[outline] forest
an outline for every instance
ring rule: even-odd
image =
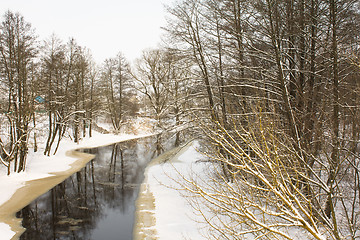
[[[181,0],[167,7],[167,24],[163,27],[165,34],[162,47],[144,50],[143,55],[132,65],[120,52],[101,63],[95,63],[88,48],[78,45],[74,38],[65,43],[55,35],[40,41],[33,28],[20,13],[5,12],[0,27],[0,130],[0,159],[9,174],[25,170],[28,151],[38,151],[37,136],[31,130],[41,121],[46,121],[44,155],[55,154],[63,138],[70,138],[75,142],[92,134],[100,118],[111,123],[115,132],[129,128],[132,118],[147,117],[155,120],[155,130],[175,132],[175,146],[193,138],[201,139],[203,151],[214,164],[207,184],[184,178],[184,186],[191,196],[191,202],[210,228],[209,235],[211,239],[243,239],[250,235],[261,239],[291,239],[298,233],[308,239],[360,239],[360,233],[360,91],[360,2],[356,0]]]

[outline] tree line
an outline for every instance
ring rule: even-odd
[[[137,114],[139,106],[139,99],[130,80],[130,70],[129,63],[121,53],[112,58],[108,58],[98,66],[94,61],[88,48],[78,45],[75,39],[71,38],[65,44],[55,34],[43,41],[39,40],[31,24],[27,22],[21,14],[7,11],[3,17],[0,28],[0,50],[1,114],[0,156],[1,163],[7,167],[8,174],[25,170],[27,155],[30,147],[37,151],[40,136],[36,136],[35,127],[42,128],[42,134],[46,134],[43,149],[45,155],[55,154],[59,147],[61,140],[65,137],[71,138],[75,143],[85,136],[91,136],[93,128],[97,127],[96,120],[101,116],[106,116],[115,130],[119,130],[121,124],[123,120]]]

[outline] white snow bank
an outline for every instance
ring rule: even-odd
[[[196,141],[187,146],[171,159],[171,161],[148,167],[146,173],[146,177],[147,191],[151,191],[155,200],[155,209],[153,212],[156,220],[155,226],[152,227],[156,232],[158,239],[204,239],[204,236],[201,235],[199,231],[200,227],[196,220],[202,220],[194,212],[192,208],[188,203],[186,199],[177,188],[180,188],[176,181],[182,181],[182,180],[178,173],[184,174],[187,179],[192,172],[197,174],[203,172],[207,166],[205,162],[199,163],[195,162],[204,158],[204,156],[196,150],[200,144]]]
[[[15,234],[16,233],[12,231],[9,225],[0,222],[0,233],[1,239],[11,239]]]
[[[30,151],[27,159],[27,163],[25,172],[17,173],[13,173],[9,176],[5,175],[7,171],[3,165],[0,169],[0,205],[1,205],[8,201],[17,190],[24,186],[26,182],[47,177],[53,175],[58,172],[62,172],[71,168],[71,164],[75,162],[77,159],[66,155],[66,153],[71,150],[82,148],[91,148],[108,145],[118,142],[144,137],[150,136],[153,134],[140,134],[136,135],[130,134],[117,135],[107,134],[101,134],[95,132],[92,138],[85,138],[78,144],[65,139],[61,143],[60,147],[56,155],[53,155],[49,157],[43,155],[43,150],[41,149],[35,153]],[[0,239],[11,239],[15,234],[7,224],[0,222]]]

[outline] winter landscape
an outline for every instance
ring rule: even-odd
[[[0,25],[0,240],[77,239],[157,239],[162,240],[185,239],[360,239],[360,2],[356,0],[180,0],[173,1],[141,0],[136,6],[128,1],[104,1],[104,10],[94,1],[56,4],[58,11],[52,15],[44,11],[50,5],[40,0],[31,3],[21,0],[5,0],[0,6],[2,10]],[[60,28],[47,36],[40,35],[28,16],[40,25],[41,34],[46,25]],[[67,12],[72,16],[56,23],[56,16]],[[150,44],[154,35],[158,42]],[[122,39],[137,39],[126,43]]]

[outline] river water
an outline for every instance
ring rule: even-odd
[[[144,177],[144,169],[151,159],[157,156],[157,149],[154,138],[150,137],[116,144],[109,146],[83,151],[97,156],[80,171],[76,173],[40,197],[17,213],[17,217],[23,218],[23,226],[26,230],[19,239],[26,240],[48,240],[53,239],[96,240],[128,240],[133,239],[133,230],[135,210],[135,203],[141,183]]]

